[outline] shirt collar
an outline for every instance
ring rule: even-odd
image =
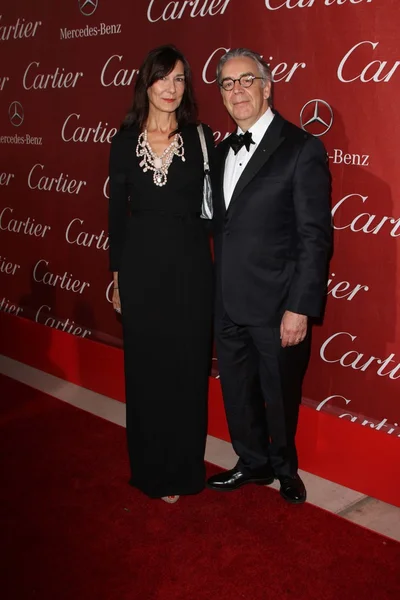
[[[249,130],[252,135],[252,138],[256,145],[258,145],[262,139],[264,135],[272,121],[275,115],[269,106],[266,111],[252,126]],[[239,126],[236,133],[243,134],[244,132]]]

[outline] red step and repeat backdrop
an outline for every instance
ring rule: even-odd
[[[282,115],[322,139],[329,155],[333,181],[332,212],[335,231],[335,249],[330,271],[325,324],[315,328],[312,359],[304,391],[306,405],[376,431],[377,441],[384,435],[400,438],[400,341],[398,275],[400,224],[400,180],[396,137],[399,133],[400,57],[398,40],[399,0],[119,0],[66,0],[62,2],[16,0],[3,4],[0,25],[0,310],[78,336],[121,347],[121,327],[111,306],[111,280],[107,265],[107,167],[110,142],[131,102],[133,84],[142,59],[149,49],[162,43],[173,43],[183,50],[192,65],[202,120],[213,128],[218,143],[233,127],[223,107],[214,76],[217,59],[228,49],[245,45],[261,53],[272,67],[275,82],[274,103]]]

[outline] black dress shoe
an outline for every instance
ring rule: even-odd
[[[298,474],[294,476],[289,476],[277,477],[280,481],[280,493],[283,498],[287,501],[294,504],[304,503],[306,500],[306,490],[304,485]]]
[[[232,469],[225,472],[220,473],[209,478],[207,482],[207,487],[215,490],[224,491],[233,491],[247,484],[252,483],[260,485],[268,485],[274,482],[274,475],[271,468],[267,468],[247,473],[242,472],[237,466]]]

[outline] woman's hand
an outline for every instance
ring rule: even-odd
[[[113,292],[112,301],[113,307],[116,312],[121,313],[121,307],[120,300],[119,289],[118,288],[114,288]]]
[[[119,290],[118,272],[116,271],[114,272],[113,273],[113,291],[112,302],[114,310],[118,313],[121,314],[121,308]]]

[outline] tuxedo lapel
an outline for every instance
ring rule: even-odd
[[[277,149],[284,140],[282,132],[284,121],[280,115],[275,114],[274,118],[251,158],[237,182],[229,205],[228,210],[230,212],[232,206],[245,188],[257,174]]]

